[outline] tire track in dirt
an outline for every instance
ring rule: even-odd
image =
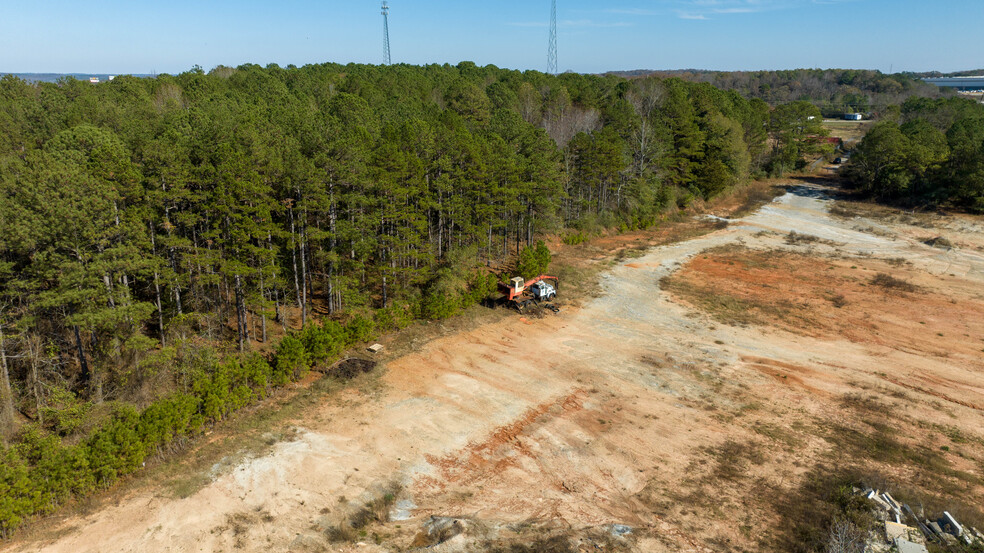
[[[530,408],[517,420],[497,428],[483,441],[471,444],[459,450],[442,456],[426,455],[425,459],[437,470],[437,475],[422,477],[419,482],[421,486],[441,490],[466,480],[472,480],[476,478],[489,479],[501,473],[508,468],[518,466],[518,459],[514,456],[502,456],[500,450],[505,446],[525,456],[534,457],[534,453],[523,443],[522,436],[544,416],[558,417],[581,410],[587,394],[586,390],[578,388],[565,396]]]
[[[918,386],[909,382],[883,374],[878,374],[879,378],[891,383],[910,390],[937,398],[958,405],[978,411],[984,411],[984,406],[955,398],[937,390],[932,390]]]

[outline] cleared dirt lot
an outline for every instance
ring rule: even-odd
[[[276,443],[267,454],[213,470],[205,486],[184,498],[142,488],[91,515],[66,521],[50,537],[11,544],[12,551],[403,551],[429,545],[432,551],[789,551],[806,541],[817,510],[805,499],[824,492],[819,484],[845,470],[859,471],[931,506],[939,504],[971,521],[980,519],[984,449],[984,254],[984,224],[969,217],[864,217],[862,208],[834,210],[822,187],[803,184],[757,212],[707,235],[631,255],[602,274],[600,297],[541,319],[515,316],[432,341],[387,363],[378,384],[349,388],[299,417],[292,439]],[[943,249],[922,242],[941,235],[959,248]]]

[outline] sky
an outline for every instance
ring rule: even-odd
[[[984,16],[983,0],[558,0],[559,70],[589,73],[638,69],[675,69],[748,70],[805,68],[861,68],[885,71],[957,71],[984,67],[984,47],[979,39]],[[237,66],[244,63],[294,65],[328,62],[383,63],[382,18],[377,0],[70,0],[0,0],[0,72],[104,73],[121,74],[181,73],[197,65],[207,70],[219,65]],[[465,60],[507,68],[546,70],[550,0],[493,0],[485,2],[440,0],[390,0],[389,28],[393,63],[456,63]]]

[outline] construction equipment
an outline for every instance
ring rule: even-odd
[[[532,304],[551,300],[556,297],[559,286],[559,279],[553,276],[545,275],[540,275],[526,282],[523,277],[513,277],[509,283],[499,283],[499,288],[503,295],[500,301],[515,307],[520,311]],[[548,281],[554,281],[551,285]]]

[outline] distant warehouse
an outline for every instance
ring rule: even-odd
[[[926,82],[944,88],[954,88],[961,91],[977,91],[984,90],[984,76],[968,76],[966,77],[952,77],[928,78],[922,79]]]

